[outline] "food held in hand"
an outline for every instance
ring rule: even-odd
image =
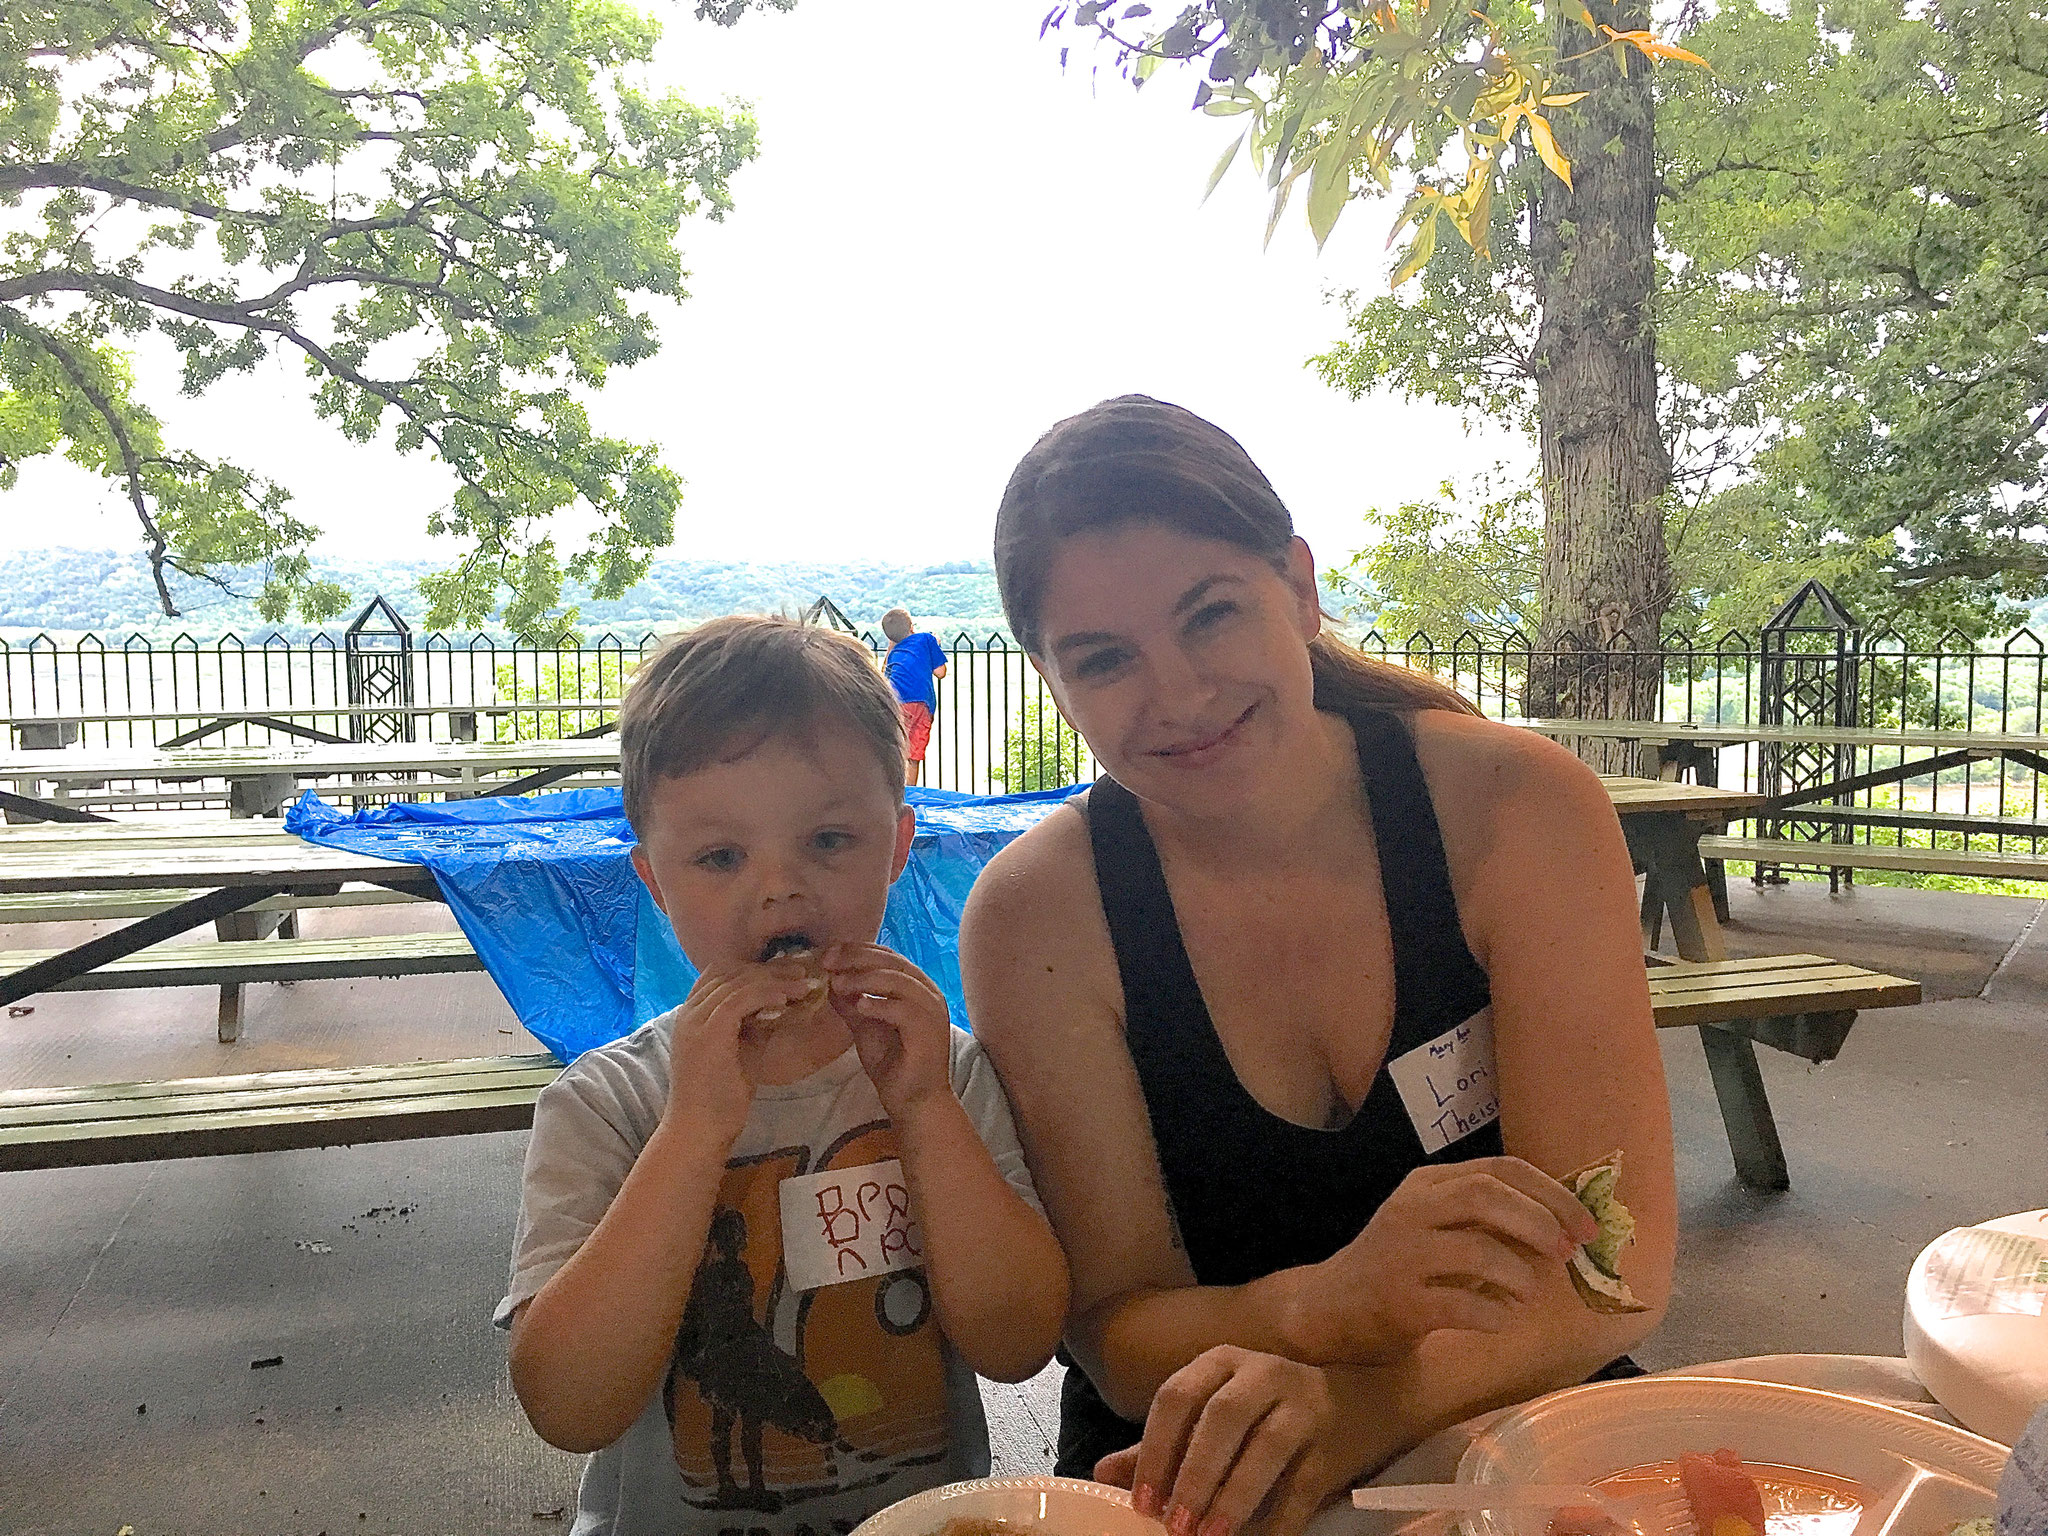
[[[1648,1311],[1619,1274],[1619,1255],[1634,1239],[1635,1219],[1616,1196],[1623,1153],[1619,1150],[1569,1176],[1564,1183],[1600,1225],[1598,1235],[1571,1255],[1567,1270],[1576,1292],[1590,1310],[1611,1315]]]
[[[1711,1455],[1685,1452],[1679,1459],[1679,1478],[1699,1536],[1764,1536],[1766,1521],[1761,1492],[1755,1478],[1734,1451],[1722,1448]]]
[[[806,976],[806,991],[803,997],[783,1007],[764,1008],[753,1014],[750,1023],[765,1024],[806,1015],[825,1002],[828,986],[822,967],[822,957],[809,935],[801,932],[791,932],[772,937],[763,947],[758,957],[762,963],[781,961],[792,962],[802,967]]]

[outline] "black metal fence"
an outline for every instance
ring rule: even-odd
[[[388,627],[306,640],[130,636],[114,643],[91,636],[0,642],[0,697],[20,747],[153,745],[186,740],[253,745],[292,735],[336,739],[483,740],[565,736],[599,729],[613,717],[627,678],[661,636],[602,634],[574,648],[540,649],[490,638],[394,632]],[[1728,633],[1707,646],[1676,636],[1654,651],[1572,646],[1538,650],[1524,637],[1356,636],[1366,654],[1437,675],[1497,719],[1572,713],[1572,702],[1626,694],[1657,699],[1657,719],[1675,723],[1923,727],[1962,733],[2041,733],[2048,682],[2048,645],[2030,628],[1988,645],[1953,635],[1928,648],[1887,630],[1864,633],[1805,591],[1761,634]],[[925,782],[974,792],[1022,791],[1093,777],[1096,765],[1021,652],[1003,633],[951,636]],[[1860,792],[1853,804],[1874,810],[1963,813],[2000,824],[1967,846],[2039,848],[2043,775],[1993,756],[1898,785]],[[1822,768],[1835,779],[1897,764],[1897,746],[1828,747],[1823,758],[1745,742],[1715,752],[1709,768],[1722,784],[1775,792]],[[1603,765],[1615,772],[1646,768],[1624,744]],[[1905,831],[1860,826],[1853,835],[1890,841]],[[1964,834],[1920,832],[1954,847]]]

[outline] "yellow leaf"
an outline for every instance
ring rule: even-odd
[[[1417,189],[1404,206],[1388,236],[1387,244],[1390,248],[1406,227],[1412,222],[1433,221],[1436,209],[1442,202],[1442,193],[1435,188],[1423,187]]]
[[[1600,29],[1617,43],[1631,45],[1651,59],[1669,59],[1693,64],[1711,70],[1704,59],[1676,45],[1660,41],[1647,28],[1621,32],[1603,25]]]
[[[1390,280],[1390,288],[1397,288],[1425,266],[1433,253],[1437,227],[1436,210],[1432,211],[1420,226],[1406,254]]]
[[[1671,60],[1695,65],[1711,72],[1711,66],[1701,57],[1683,48],[1653,38],[1638,45],[1643,52],[1653,58]]]
[[[1551,95],[1542,98],[1541,105],[1549,107],[1560,107],[1572,105],[1586,97],[1590,93],[1584,92]]]
[[[1541,115],[1525,108],[1522,113],[1527,119],[1535,147],[1544,164],[1569,188],[1572,184],[1570,164],[1559,148],[1549,125]]]
[[[1490,262],[1490,211],[1493,183],[1490,175],[1479,183],[1467,220],[1465,232],[1466,238],[1474,253],[1483,262]]]

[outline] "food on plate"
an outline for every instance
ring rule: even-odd
[[[1619,1314],[1648,1311],[1648,1307],[1636,1297],[1618,1272],[1620,1252],[1634,1240],[1635,1219],[1616,1196],[1623,1154],[1619,1149],[1569,1176],[1564,1183],[1600,1225],[1597,1237],[1574,1252],[1567,1266],[1574,1289],[1588,1308],[1598,1313]]]
[[[1764,1536],[1766,1520],[1759,1483],[1735,1452],[1724,1448],[1710,1455],[1693,1452],[1682,1454],[1678,1462],[1679,1479],[1699,1536]]]
[[[1956,1524],[1945,1531],[1941,1536],[1996,1536],[1996,1519],[1992,1516],[1984,1516]]]
[[[1852,1536],[1866,1501],[1865,1489],[1854,1480],[1806,1468],[1745,1461],[1725,1449],[1712,1455],[1696,1453],[1631,1467],[1592,1481],[1597,1492],[1640,1509],[1657,1510],[1657,1517],[1639,1529],[1671,1532],[1673,1536]],[[1548,1527],[1548,1536],[1634,1536],[1636,1528],[1593,1509],[1562,1509]],[[1943,1529],[1914,1536],[1979,1536],[1973,1531],[1953,1532]]]
[[[963,1516],[949,1519],[933,1536],[1013,1536],[1013,1529],[1008,1522],[996,1518]]]
[[[752,1015],[750,1023],[765,1024],[804,1014],[820,1006],[826,999],[828,985],[823,972],[821,953],[806,933],[791,932],[775,936],[765,943],[757,959],[764,964],[779,961],[793,962],[804,970],[807,982],[805,996],[784,1007],[763,1008]]]
[[[1590,1508],[1560,1509],[1548,1528],[1548,1536],[1630,1536],[1629,1528],[1601,1510]]]

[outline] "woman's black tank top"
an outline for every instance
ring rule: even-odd
[[[1325,1259],[1354,1238],[1403,1179],[1419,1166],[1503,1154],[1499,1124],[1493,1120],[1429,1154],[1385,1064],[1430,1044],[1491,1005],[1489,980],[1465,942],[1437,818],[1407,727],[1393,714],[1366,710],[1350,717],[1378,855],[1394,959],[1394,1023],[1385,1059],[1355,1117],[1340,1130],[1309,1129],[1270,1113],[1245,1089],[1223,1049],[1188,957],[1161,864],[1135,796],[1111,779],[1100,779],[1089,791],[1087,809],[1097,880],[1123,987],[1127,1044],[1144,1094],[1167,1194],[1198,1284],[1224,1287]],[[1137,1441],[1143,1427],[1114,1415],[1081,1370],[1069,1369],[1063,1390],[1058,1471],[1088,1478],[1098,1457]]]

